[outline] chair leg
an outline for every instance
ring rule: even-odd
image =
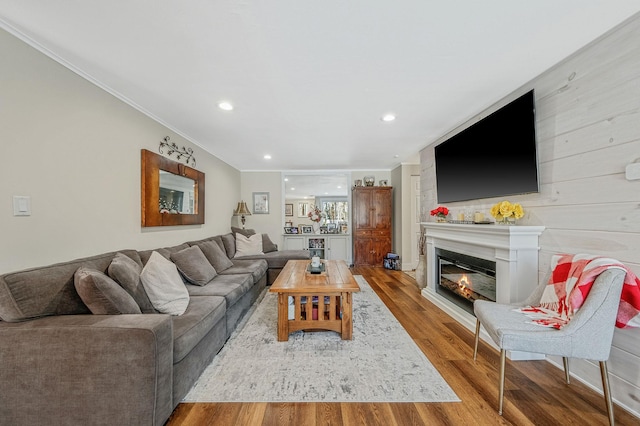
[[[563,357],[563,363],[565,375],[565,381],[568,386],[570,384],[570,380],[569,365],[568,357]]]
[[[608,415],[609,419],[609,424],[612,426],[615,424],[614,412],[611,394],[608,374],[608,370],[606,361],[600,361],[600,367],[602,379],[604,396]]]
[[[479,340],[480,326],[480,321],[478,318],[476,322],[475,339],[474,352],[473,356],[473,360],[476,361],[477,357],[478,347]]]
[[[500,358],[500,367],[499,400],[499,407],[498,414],[502,416],[503,412],[504,387],[505,381],[505,374],[506,354],[506,350],[501,349]]]

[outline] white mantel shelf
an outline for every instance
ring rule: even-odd
[[[426,238],[427,284],[422,291],[422,295],[470,330],[475,331],[475,317],[436,292],[437,278],[437,261],[435,249],[439,248],[496,262],[496,301],[500,303],[513,303],[522,301],[538,286],[538,265],[539,237],[545,229],[543,226],[522,226],[516,225],[508,226],[488,224],[487,225],[423,222]],[[512,353],[510,359],[541,359],[536,354]],[[489,336],[482,332],[481,338],[496,347]]]

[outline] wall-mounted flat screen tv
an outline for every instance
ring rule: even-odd
[[[439,203],[462,201],[527,193],[538,192],[538,172],[536,146],[534,94],[532,90],[435,147],[435,158],[437,189],[437,198]]]

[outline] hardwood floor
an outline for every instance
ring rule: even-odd
[[[181,403],[166,424],[170,426],[198,425],[466,425],[608,425],[604,398],[574,379],[570,386],[564,385],[563,372],[545,361],[507,362],[504,408],[504,416],[497,415],[499,353],[481,342],[477,362],[473,363],[473,334],[421,296],[412,278],[401,272],[381,268],[353,268],[353,273],[362,275],[404,327],[463,402],[456,403]],[[616,425],[638,425],[640,420],[615,406]]]

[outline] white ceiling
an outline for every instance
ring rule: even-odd
[[[380,0],[102,0],[0,0],[0,25],[44,51],[240,170],[371,169],[390,170],[402,162],[416,162],[416,154],[431,142],[640,10],[639,0],[490,0],[486,1]],[[221,111],[216,104],[226,99],[236,106],[232,112]],[[388,124],[379,118],[388,111],[397,114],[397,120]],[[158,143],[165,134],[148,143]]]

